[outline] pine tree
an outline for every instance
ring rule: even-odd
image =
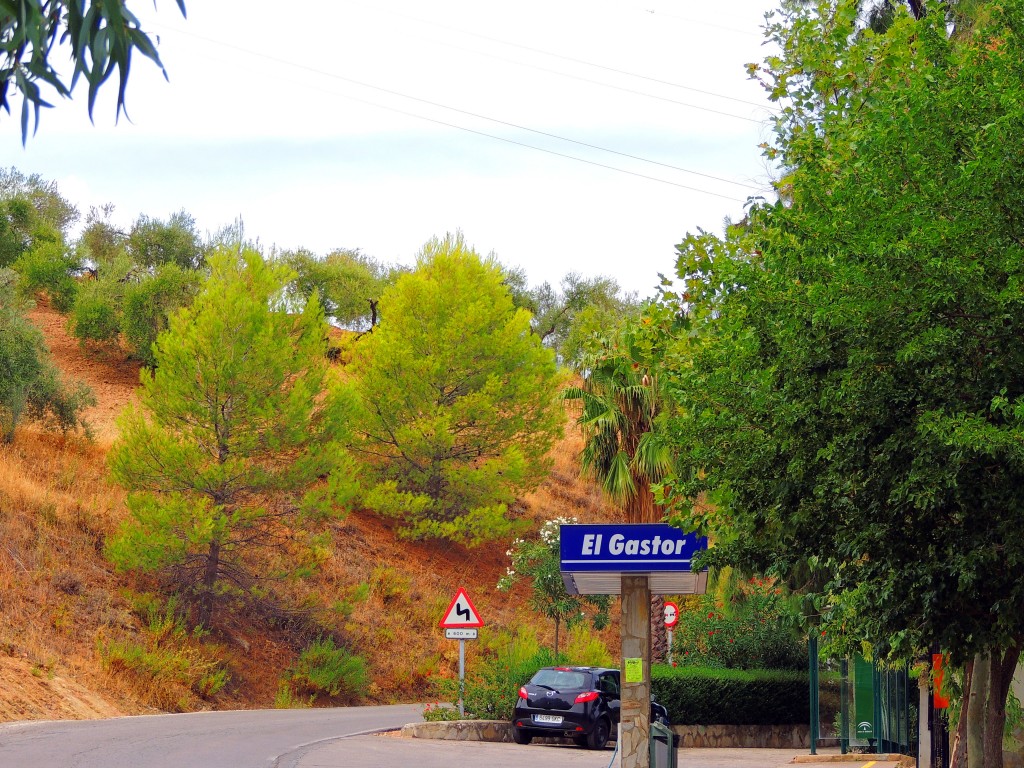
[[[332,393],[325,358],[324,318],[315,299],[297,316],[284,312],[283,287],[293,275],[279,265],[269,265],[252,249],[233,253],[225,249],[210,257],[211,276],[195,302],[172,318],[169,328],[155,344],[156,370],[143,372],[138,408],[130,407],[120,420],[121,436],[110,453],[113,478],[131,492],[127,501],[132,515],[108,549],[117,566],[167,574],[198,607],[198,624],[209,627],[218,602],[264,600],[266,579],[313,565],[323,549],[314,535],[316,523],[337,514],[352,490],[344,454],[339,442],[344,424],[339,400]],[[275,546],[286,553],[271,572],[261,572],[253,559],[257,550]]]

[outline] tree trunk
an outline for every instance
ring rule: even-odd
[[[970,707],[970,699],[969,694],[973,680],[974,660],[972,659],[966,663],[964,672],[963,691],[964,692],[960,714],[953,736],[950,763],[950,768],[967,768],[966,736],[967,718]]]
[[[967,693],[969,704],[966,729],[967,741],[967,760],[968,768],[981,768],[985,766],[984,740],[987,703],[989,695],[992,656],[976,654],[974,661],[974,672],[970,689]]]
[[[983,751],[986,756],[986,767],[991,768],[1003,768],[1003,740],[1006,718],[1006,702],[1012,680],[1020,655],[1020,644],[1018,643],[1003,651],[997,651],[992,654],[989,687],[989,697],[985,713],[984,724]]]
[[[977,655],[969,666],[964,685],[965,696],[953,750],[951,768],[1003,768],[1003,736],[1006,718],[1006,701],[1014,673],[1020,657],[1021,643],[1020,638],[1008,648],[994,651],[984,656]]]
[[[664,623],[664,597],[660,595],[651,595],[650,631],[651,635],[651,663],[664,663],[667,657],[668,646],[666,629]]]
[[[199,626],[209,629],[211,625],[215,595],[215,587],[219,570],[219,564],[220,542],[215,540],[211,542],[202,582],[202,592],[200,597]]]

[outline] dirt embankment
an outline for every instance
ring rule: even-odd
[[[123,491],[108,481],[105,465],[107,451],[117,435],[116,417],[135,397],[140,367],[116,348],[84,349],[67,331],[67,319],[41,303],[29,316],[43,331],[56,364],[66,376],[91,386],[98,402],[87,413],[96,441],[45,434],[30,425],[19,429],[14,444],[0,447],[0,668],[0,722],[25,719],[94,718],[154,711],[134,685],[103,667],[99,649],[113,638],[142,638],[140,620],[131,611],[131,591],[146,587],[114,571],[103,555],[104,544],[126,515]],[[506,541],[469,549],[446,543],[409,542],[397,537],[393,526],[373,515],[355,511],[334,529],[335,551],[318,574],[295,595],[336,606],[338,629],[350,647],[366,659],[372,681],[369,692],[370,701],[422,700],[434,676],[452,674],[457,666],[458,644],[444,639],[436,624],[457,588],[466,587],[491,632],[534,626],[541,641],[550,642],[551,627],[526,608],[526,586],[504,594],[494,588],[508,564]],[[273,707],[281,673],[296,657],[293,637],[242,616],[218,636],[232,680],[220,695],[198,705],[219,708]],[[564,440],[553,452],[554,468],[546,483],[519,503],[517,512],[534,527],[556,516],[575,516],[587,521],[610,520],[615,515],[594,485],[579,480],[577,458],[582,441],[569,425]],[[470,662],[482,643],[469,647]]]

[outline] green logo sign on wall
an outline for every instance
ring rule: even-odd
[[[855,730],[856,739],[867,740],[876,738],[874,715],[874,663],[859,656],[855,656],[853,661]]]

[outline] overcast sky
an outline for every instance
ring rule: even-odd
[[[769,0],[724,0],[718,3],[659,0],[520,0],[510,3],[452,0],[318,0],[272,4],[259,0],[188,0],[188,20],[182,20],[172,0],[130,4],[159,39],[169,82],[145,58],[135,56],[127,97],[130,121],[113,122],[113,82],[89,124],[84,88],[42,115],[39,131],[22,149],[18,117],[0,116],[0,155],[3,165],[51,178],[84,213],[90,205],[115,204],[115,220],[127,227],[141,213],[161,218],[184,207],[211,233],[241,216],[249,237],[279,248],[356,248],[385,262],[409,263],[429,237],[460,229],[477,250],[525,270],[531,283],[556,282],[569,271],[614,276],[624,288],[650,296],[660,273],[672,273],[675,243],[697,226],[719,232],[725,217],[740,218],[747,196],[769,193],[769,171],[757,145],[769,137],[771,109],[760,86],[747,80],[744,64],[766,56],[760,29]]]

